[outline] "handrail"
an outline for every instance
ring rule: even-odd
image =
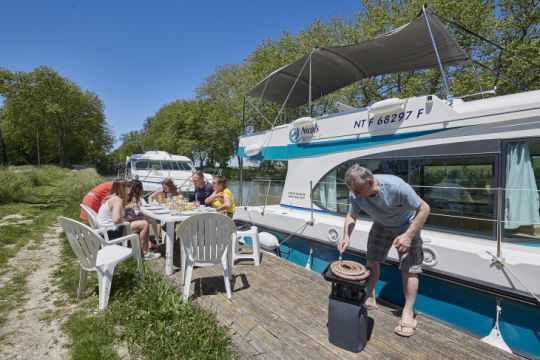
[[[253,181],[254,180],[250,181],[250,186],[249,184],[248,192],[246,200],[246,205],[244,206],[249,206],[249,203],[251,194],[251,190],[253,182]]]
[[[261,211],[261,215],[264,215],[265,210],[267,203],[268,198],[270,190],[270,187],[272,180],[269,180],[269,183],[267,189],[266,198],[265,196],[265,201],[262,212]]]
[[[314,182],[310,181],[310,197],[311,215],[311,224],[313,227],[314,223],[314,217],[313,200],[313,183]]]
[[[490,203],[494,207],[498,207],[497,203],[504,207],[504,199],[503,192],[520,191],[527,191],[540,194],[540,190],[524,189],[515,189],[494,187],[490,188],[482,187],[448,186],[411,185],[415,188],[436,189],[447,190],[474,191],[484,191],[484,196],[491,196],[496,195],[495,203]],[[283,195],[270,195],[272,184],[281,182],[278,180],[258,179],[251,180],[248,192],[248,199],[245,205],[250,207],[250,201],[253,195],[259,198],[264,197],[264,202],[258,202],[254,206],[262,203],[264,207],[268,207],[268,200],[272,198],[275,199],[280,199]],[[486,218],[471,216],[447,214],[432,211],[430,215],[440,216],[452,218],[483,221],[490,222],[496,222],[499,216],[501,225],[507,222],[525,224],[525,221],[514,220],[512,221],[504,221],[501,209],[495,209],[495,216],[492,218]],[[264,194],[255,192],[253,189],[254,183],[268,183]],[[310,181],[310,211],[313,205],[317,202],[313,200],[313,185]],[[327,201],[327,203],[332,204],[346,206],[347,201],[337,201],[333,202]],[[527,222],[527,224],[540,225],[540,223],[533,223]],[[338,182],[337,185],[346,185]],[[318,182],[318,184],[322,184],[326,182]],[[345,197],[337,199],[345,200]],[[465,205],[469,202],[463,202]],[[313,206],[313,212],[316,211]],[[501,214],[497,213],[501,210]]]

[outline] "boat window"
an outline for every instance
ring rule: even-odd
[[[540,198],[538,190],[540,185],[540,140],[531,140],[527,141],[509,142],[504,145],[506,167],[505,171],[504,214],[504,240],[512,242],[525,242],[540,243]]]
[[[164,170],[171,170],[171,161],[169,160],[161,160],[161,169]]]
[[[413,188],[431,207],[431,213],[426,223],[442,230],[468,232],[484,235],[494,238],[495,232],[495,203],[496,199],[495,186],[495,156],[464,156],[460,157],[440,157],[423,159],[383,160],[354,159],[341,164],[327,173],[316,185],[313,190],[313,200],[316,205],[325,210],[333,213],[346,214],[348,210],[348,189],[344,182],[344,176],[347,169],[355,163],[368,168],[375,174],[390,174],[398,176],[410,184]],[[537,172],[540,176],[540,151],[539,151]],[[360,216],[368,216],[360,212]]]
[[[495,178],[495,156],[490,156],[432,158],[417,160],[411,160],[411,185],[415,190],[430,206],[431,212],[426,224],[446,229],[479,233],[493,237],[495,229],[495,218],[494,207],[496,195],[494,190]]]
[[[161,165],[161,161],[159,160],[149,160],[149,169],[154,170],[160,170],[162,169]]]
[[[178,165],[180,170],[188,171],[192,171],[193,170],[193,166],[191,162],[187,161],[178,161]]]
[[[375,160],[355,159],[342,164],[328,172],[316,185],[313,190],[313,200],[316,205],[330,212],[345,214],[348,212],[348,197],[349,191],[344,182],[345,173],[350,166],[356,163],[369,169],[375,174],[392,174],[400,177],[406,181],[408,180],[408,160]],[[360,213],[361,216],[367,215]]]
[[[138,160],[134,161],[133,165],[136,170],[147,170],[149,165],[149,164],[148,160]]]

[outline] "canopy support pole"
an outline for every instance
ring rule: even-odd
[[[472,66],[474,73],[478,88],[479,88],[479,91],[483,99],[484,97],[484,93],[481,85],[480,80],[476,66],[472,62]]]
[[[286,104],[294,89],[306,66],[308,62],[309,62],[311,66],[311,55],[313,52],[312,50],[308,58],[304,63],[296,78],[294,83],[289,92],[278,113],[274,120],[274,124],[271,126],[274,127]],[[311,91],[311,79],[309,85]]]
[[[427,16],[425,3],[422,8],[422,10],[426,23],[429,33],[432,44],[436,57],[442,76],[443,82],[446,89],[447,95],[447,100],[452,102],[453,98],[453,97],[450,91],[447,81],[444,69],[438,52],[433,34]]]
[[[244,95],[243,99],[242,114],[242,135],[245,134],[246,130],[245,123],[246,103],[246,98]]]
[[[308,106],[310,118],[312,115],[312,57],[313,51],[312,51],[309,56],[309,82],[308,95],[309,93]]]
[[[240,156],[238,156],[239,170],[239,204],[242,205],[243,203],[243,158]]]
[[[243,159],[241,156],[237,156],[238,161],[239,165],[239,204],[242,205],[243,201]],[[246,98],[244,95],[243,99],[242,118],[242,134],[245,134],[246,130],[245,124],[246,102]],[[238,149],[238,144],[237,147]]]

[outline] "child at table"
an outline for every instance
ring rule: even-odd
[[[162,189],[160,189],[154,192],[149,196],[148,201],[151,203],[155,201],[159,201],[161,199],[165,200],[167,197],[172,196],[176,196],[182,193],[178,190],[171,179],[166,179],[162,181],[161,186],[162,184]]]

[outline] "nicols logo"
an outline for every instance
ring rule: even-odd
[[[296,143],[299,140],[300,136],[300,132],[299,128],[294,127],[290,130],[289,134],[289,138],[292,143]]]
[[[313,126],[308,126],[300,128],[294,127],[290,130],[289,134],[289,138],[292,143],[295,143],[309,141],[313,139],[315,135],[315,134],[319,132],[319,127],[320,126],[317,125]]]

